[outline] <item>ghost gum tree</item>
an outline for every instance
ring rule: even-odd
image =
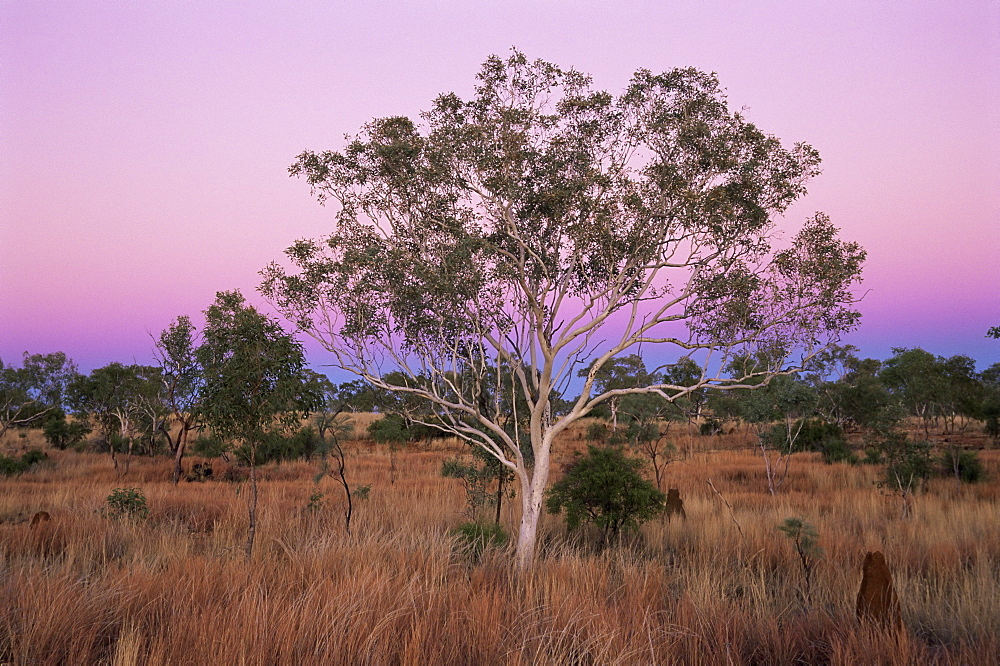
[[[619,97],[593,88],[589,76],[540,61],[531,62],[515,49],[506,60],[494,55],[484,63],[471,101],[449,92],[438,97],[419,122],[400,116],[372,120],[341,151],[302,152],[289,172],[306,179],[321,203],[333,200],[337,205],[335,231],[323,240],[300,240],[286,251],[288,263],[265,268],[261,290],[288,319],[321,342],[340,366],[382,389],[424,399],[434,415],[416,416],[483,448],[513,472],[520,486],[521,515],[516,554],[520,568],[530,569],[549,472],[551,447],[558,434],[598,405],[621,395],[649,393],[674,401],[704,387],[732,390],[762,385],[777,373],[794,371],[803,360],[859,322],[851,290],[859,278],[865,251],[840,239],[826,216],[817,213],[781,252],[772,248],[774,218],[805,193],[805,182],[818,171],[819,155],[805,143],[786,148],[729,108],[716,77],[688,67],[659,74],[640,69]],[[671,347],[703,368],[689,384],[672,384],[655,371],[649,384],[597,390],[601,369],[640,348]],[[732,355],[765,352],[772,364],[736,381],[719,378],[719,370]],[[588,366],[579,398],[557,413],[549,399]],[[510,428],[505,406],[521,402],[500,396],[504,386],[523,397],[525,428]]]

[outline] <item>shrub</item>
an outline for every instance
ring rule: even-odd
[[[823,444],[821,451],[824,462],[828,464],[839,462],[846,462],[852,464],[858,464],[858,457],[843,438],[838,438],[829,440]]]
[[[605,539],[616,536],[623,529],[634,529],[664,509],[666,498],[655,486],[641,476],[640,471],[644,464],[641,460],[629,458],[618,448],[600,449],[590,445],[585,456],[580,457],[567,468],[565,476],[549,489],[546,507],[550,513],[557,514],[565,509],[567,526],[571,531],[584,522],[593,522],[604,531]]]
[[[584,437],[587,442],[604,442],[608,437],[608,427],[604,422],[595,421],[588,426]]]
[[[44,438],[49,444],[58,449],[62,450],[82,443],[87,434],[91,433],[91,429],[84,421],[68,421],[65,413],[61,410],[56,410],[46,419],[42,427]]]
[[[823,550],[818,544],[819,535],[814,526],[802,518],[790,517],[777,527],[788,538],[792,541],[803,572],[803,579],[802,598],[805,603],[809,603],[811,596],[811,586],[812,576],[816,563],[823,556]]]
[[[508,536],[502,526],[495,523],[477,522],[464,522],[448,533],[457,541],[460,548],[470,554],[473,558],[478,559],[486,548],[502,548],[508,543]]]
[[[985,477],[985,471],[981,461],[975,451],[964,451],[954,447],[944,450],[939,459],[943,474],[952,475],[964,482],[971,483],[982,481]]]
[[[843,430],[835,424],[826,422],[819,418],[800,419],[791,426],[794,439],[793,452],[806,451],[814,451],[825,452],[827,448],[836,449],[842,449],[847,444],[843,442]],[[788,426],[784,423],[774,425],[768,435],[769,441],[774,448],[785,449],[788,441]]]
[[[722,432],[722,425],[721,421],[715,418],[707,418],[700,426],[699,431],[702,436],[713,436]]]
[[[135,488],[115,488],[106,499],[107,507],[99,511],[106,517],[120,519],[124,518],[138,520],[146,520],[150,514],[146,498],[141,489]]]
[[[903,433],[889,433],[880,444],[880,452],[886,465],[885,476],[885,481],[891,488],[902,490],[911,487],[915,489],[921,487],[923,483],[931,474],[933,470],[933,459],[931,453],[931,443],[923,440],[911,440]]]
[[[352,496],[362,500],[368,499],[370,493],[371,487],[371,483],[366,485],[360,485],[355,487],[352,492]]]
[[[229,445],[225,442],[217,437],[205,435],[199,435],[191,444],[190,451],[199,456],[207,458],[214,458],[224,456],[229,450]]]
[[[13,476],[22,473],[24,470],[20,462],[17,458],[6,456],[0,453],[0,475],[5,476]]]
[[[14,457],[7,457],[0,453],[0,476],[13,476],[21,474],[25,472],[35,465],[47,460],[47,455],[43,452],[37,449],[31,449],[24,453],[19,459]]]
[[[21,464],[26,468],[44,461],[49,457],[42,451],[38,449],[31,449],[24,453],[21,458]]]

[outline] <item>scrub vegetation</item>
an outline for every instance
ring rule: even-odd
[[[901,517],[895,496],[878,487],[882,466],[824,463],[821,452],[796,452],[781,494],[771,496],[753,432],[741,424],[713,437],[679,427],[674,434],[685,443],[664,473],[664,482],[684,496],[687,520],[654,519],[608,545],[596,525],[568,531],[561,516],[543,516],[537,565],[531,572],[518,572],[511,546],[492,536],[473,543],[454,529],[467,520],[467,497],[462,485],[440,473],[445,460],[473,461],[467,446],[452,438],[423,441],[400,451],[396,482],[390,483],[390,450],[367,437],[342,441],[353,484],[372,487],[366,499],[355,498],[351,534],[343,528],[344,497],[331,477],[319,483],[327,501],[310,507],[317,461],[272,462],[258,468],[260,503],[254,559],[245,561],[247,479],[237,458],[215,459],[213,480],[173,484],[171,456],[135,458],[125,482],[103,454],[47,447],[38,429],[4,443],[44,449],[49,459],[17,476],[0,479],[0,599],[0,661],[15,663],[521,663],[989,663],[1000,648],[1000,451],[986,447],[977,453],[987,481],[960,485],[940,472],[926,481],[907,519]],[[867,550],[884,551],[902,604],[904,631],[887,632],[858,625],[853,607]],[[810,595],[804,600],[800,558],[778,529],[792,515],[814,526],[823,555],[811,563]],[[145,520],[107,520],[108,495],[125,484],[141,490],[150,516]],[[557,442],[553,477],[588,447],[586,418]],[[980,428],[957,436],[931,431],[937,449],[957,443],[971,451],[990,444]],[[500,519],[505,530],[517,525],[519,504],[508,502]],[[354,431],[364,434],[373,416],[359,413]],[[32,527],[28,520],[37,511],[49,512],[51,520]],[[922,433],[922,422],[913,419],[903,431]],[[855,434],[847,438],[855,449],[863,445]]]

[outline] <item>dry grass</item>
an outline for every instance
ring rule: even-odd
[[[786,490],[774,498],[767,493],[762,464],[737,433],[716,439],[677,434],[689,445],[667,469],[665,484],[681,489],[688,520],[656,521],[622,546],[600,552],[586,534],[567,535],[559,519],[548,516],[542,530],[538,567],[530,576],[516,575],[506,551],[489,551],[476,562],[456,548],[447,531],[463,520],[464,496],[458,482],[438,476],[441,460],[463,452],[454,441],[400,453],[400,478],[390,486],[388,453],[361,439],[348,444],[352,483],[373,485],[369,499],[357,501],[352,537],[344,534],[341,496],[331,479],[321,481],[327,503],[317,512],[306,511],[316,464],[296,463],[265,467],[261,474],[261,521],[253,563],[244,563],[242,547],[247,523],[244,485],[221,482],[170,484],[170,461],[136,459],[127,478],[117,478],[106,456],[49,450],[50,465],[0,484],[0,661],[16,664],[359,663],[633,664],[638,663],[994,663],[1000,642],[1000,451],[981,451],[991,482],[958,488],[948,479],[938,479],[916,501],[914,518],[902,521],[897,502],[874,489],[875,468],[824,465],[815,454],[796,454]],[[864,552],[878,549],[886,554],[902,604],[905,630],[898,634],[863,629],[853,617]],[[775,527],[789,516],[802,516],[818,528],[826,554],[816,569],[811,602],[805,604],[796,592],[801,578],[791,546]],[[144,523],[110,520],[96,513],[113,487],[141,486],[153,515]],[[560,443],[560,462],[583,445],[583,424]],[[53,517],[32,530],[27,521],[40,509]],[[732,513],[706,484],[709,477],[732,507]],[[503,519],[512,528],[517,509],[511,501]]]

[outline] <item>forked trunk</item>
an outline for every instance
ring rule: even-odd
[[[178,485],[182,471],[182,459],[185,453],[187,436],[188,430],[182,425],[180,433],[178,433],[178,440],[174,459],[173,484]]]

